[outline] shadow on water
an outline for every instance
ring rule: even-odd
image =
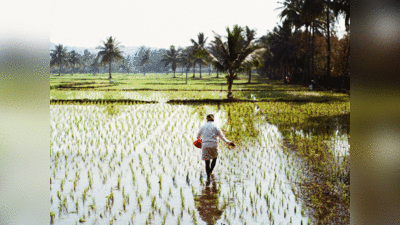
[[[207,223],[207,225],[215,224],[215,221],[219,220],[227,206],[225,204],[221,207],[219,207],[219,197],[218,195],[219,191],[216,184],[215,179],[211,178],[211,180],[207,180],[201,194],[194,197],[195,204],[198,211],[202,220]]]
[[[302,126],[302,130],[307,133],[309,132],[313,134],[313,135],[317,135],[321,133],[329,135],[340,135],[347,134],[347,136],[350,132],[350,113],[345,114],[326,116],[320,116],[312,117],[307,119],[307,124],[304,126]]]

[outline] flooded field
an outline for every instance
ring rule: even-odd
[[[83,222],[94,224],[190,224],[239,224],[309,224],[312,220],[305,204],[295,195],[296,183],[301,179],[303,167],[297,156],[282,147],[283,138],[277,127],[268,123],[253,110],[248,111],[247,117],[254,117],[251,129],[247,123],[243,124],[244,128],[251,131],[253,135],[235,136],[234,140],[241,139],[236,148],[229,148],[221,141],[219,145],[219,155],[213,178],[207,182],[203,161],[201,159],[201,150],[194,147],[193,142],[199,129],[205,122],[205,114],[215,113],[215,123],[231,134],[232,126],[228,125],[232,119],[229,111],[223,106],[218,110],[216,106],[205,107],[161,104],[119,105],[50,105],[51,150],[50,155],[51,216],[53,224],[72,224]],[[336,149],[344,148],[339,139],[331,140]]]

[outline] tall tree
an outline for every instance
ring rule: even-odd
[[[194,39],[191,39],[192,45],[193,43],[193,48],[194,54],[195,54],[202,49],[204,49],[205,45],[206,42],[208,38],[204,38],[204,32],[203,34],[202,32],[198,34],[198,39],[197,43]],[[201,67],[203,63],[204,65],[206,61],[201,57],[196,57],[195,55],[196,61],[196,63],[198,63],[200,67],[200,78],[202,78],[201,71]]]
[[[140,52],[144,52],[143,53],[140,58],[140,66],[143,66],[144,73],[144,77],[146,73],[146,65],[150,63],[151,61],[150,62],[151,53],[151,49],[149,48],[145,48],[147,47],[142,46]]]
[[[80,58],[80,54],[78,54],[75,50],[71,50],[73,51],[69,52],[68,57],[69,64],[71,67],[71,75],[73,75],[73,69],[78,67],[82,65],[83,64]]]
[[[102,41],[104,46],[98,46],[97,49],[101,49],[100,50],[98,54],[98,59],[100,60],[100,64],[103,65],[109,64],[109,77],[110,81],[112,79],[111,70],[111,65],[113,61],[119,61],[125,58],[123,56],[123,51],[120,50],[120,47],[123,47],[118,45],[121,43],[116,41],[116,38],[112,38],[112,36],[110,36],[107,40],[107,42]]]
[[[54,47],[56,48],[50,51],[53,51],[50,53],[51,57],[50,64],[51,67],[58,66],[59,68],[59,77],[60,75],[62,66],[68,66],[69,62],[68,61],[67,53],[67,49],[65,46],[64,48],[62,44],[60,44]]]
[[[193,65],[194,61],[192,55],[192,47],[186,47],[186,48],[182,50],[180,58],[181,59],[180,61],[183,67],[187,69],[185,69],[186,75],[186,83],[187,85],[187,81],[188,73],[190,69]]]
[[[221,36],[215,33],[215,39],[211,43],[212,52],[204,48],[196,56],[209,56],[215,68],[227,72],[228,94],[228,99],[233,99],[232,90],[233,81],[237,76],[238,70],[245,65],[255,61],[259,61],[267,49],[257,43],[255,37],[255,32],[247,27],[244,29],[236,24],[231,31],[228,26],[226,29],[227,33],[226,42],[222,41]]]
[[[340,15],[343,15],[345,18],[345,26],[347,31],[349,32],[350,30],[350,0],[335,0],[333,6],[334,15],[336,18]],[[349,42],[347,53],[346,64],[342,83],[341,88],[343,88],[344,82],[347,75],[349,63],[350,51],[350,44]]]
[[[130,57],[129,54],[126,58],[124,55],[124,58],[121,62],[119,66],[119,69],[123,71],[125,71],[129,74],[131,68],[131,64]]]
[[[174,73],[174,77],[172,78],[175,78],[175,73],[177,65],[178,62],[179,64],[180,58],[180,51],[175,49],[176,48],[172,45],[171,44],[170,48],[164,56],[163,54],[163,58],[161,61],[165,63],[165,67],[166,67],[170,64]]]
[[[324,12],[324,4],[326,0],[305,0],[303,5],[301,17],[303,22],[306,26],[311,28],[312,34],[312,40],[310,41],[311,34],[310,36],[307,28],[307,32],[307,60],[308,65],[307,70],[307,78],[309,81],[310,75],[314,76],[313,72],[314,68],[313,60],[314,56],[314,49],[315,29],[321,26],[323,16]],[[328,24],[328,31],[329,29],[329,22]],[[329,55],[329,50],[327,54]],[[328,37],[329,40],[329,34]]]
[[[95,76],[97,71],[98,74],[100,69],[99,57],[98,56],[92,59],[92,63],[90,65],[90,70],[93,74]]]
[[[84,72],[86,73],[88,72],[90,68],[91,62],[94,57],[89,51],[88,49],[85,49],[82,58],[83,63],[84,67]]]

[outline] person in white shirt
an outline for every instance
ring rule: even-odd
[[[201,139],[199,138],[202,137],[202,160],[205,160],[205,166],[207,175],[207,179],[209,179],[215,166],[218,155],[218,144],[217,137],[219,137],[225,142],[234,147],[236,145],[227,139],[222,132],[220,128],[216,127],[214,123],[214,118],[213,114],[209,114],[206,118],[207,119],[207,123],[201,127],[197,135],[197,139]],[[211,158],[213,160],[210,168],[210,162]]]

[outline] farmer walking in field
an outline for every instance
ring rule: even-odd
[[[201,145],[202,149],[202,160],[205,160],[205,166],[207,175],[207,179],[209,179],[216,164],[217,159],[218,155],[218,144],[217,137],[220,137],[223,141],[227,143],[231,146],[235,147],[235,144],[227,139],[222,132],[220,128],[216,127],[214,123],[214,114],[210,114],[206,116],[207,123],[201,127],[197,135],[197,139],[200,139],[202,136],[202,141]],[[210,160],[212,160],[211,167],[210,166]]]

